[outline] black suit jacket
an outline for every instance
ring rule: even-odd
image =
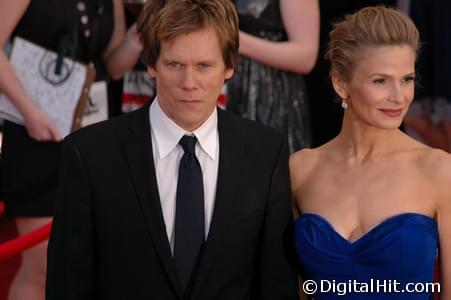
[[[161,209],[153,161],[149,119],[149,104],[137,111],[79,131],[66,138],[64,143],[60,198],[57,204],[48,253],[47,288],[46,294],[48,300],[77,299],[150,299],[154,300],[191,299],[269,299],[297,299],[297,286],[291,232],[291,212],[287,145],[284,138],[271,129],[220,110],[218,114],[218,126],[220,154],[215,206],[209,233],[196,275],[187,293],[183,297],[178,282]]]

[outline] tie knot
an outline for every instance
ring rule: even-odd
[[[185,135],[180,139],[179,144],[182,146],[185,153],[194,154],[195,154],[195,147],[197,140],[198,139],[194,136],[191,136]]]

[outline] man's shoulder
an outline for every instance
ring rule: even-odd
[[[135,122],[146,122],[145,114],[147,110],[144,107],[135,111],[97,123],[88,126],[80,129],[72,133],[65,139],[77,142],[75,143],[88,144],[96,144],[97,146],[101,146],[103,142],[113,141],[119,138],[128,132],[129,132],[131,125]]]
[[[247,140],[254,140],[259,141],[263,138],[267,140],[282,140],[284,137],[283,133],[267,125],[262,124],[258,122],[239,116],[228,111],[223,110],[219,110],[219,120],[223,122],[222,126],[223,125],[226,130],[228,126],[233,127],[233,129],[237,131]]]
[[[251,161],[255,161],[259,164],[264,165],[272,162],[278,158],[281,155],[288,157],[288,141],[285,135],[273,128],[259,123],[233,114],[232,112],[222,111],[219,114],[219,130],[228,131],[227,137],[228,135],[227,143],[233,143],[238,147],[243,147],[245,155],[245,157]],[[220,140],[224,136],[220,133]]]

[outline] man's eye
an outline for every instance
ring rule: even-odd
[[[179,69],[181,68],[181,64],[180,64],[176,62],[171,62],[167,63],[167,66],[171,67],[169,68]]]
[[[201,70],[205,70],[209,68],[210,66],[210,65],[206,63],[202,63],[198,65],[198,68]]]

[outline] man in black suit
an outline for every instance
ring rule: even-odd
[[[170,300],[175,299],[235,300],[246,299],[297,299],[297,283],[291,238],[291,211],[287,144],[285,139],[273,130],[218,109],[216,105],[223,83],[233,75],[238,51],[238,29],[236,13],[230,0],[151,0],[145,7],[138,21],[138,28],[144,48],[143,57],[151,76],[156,79],[157,97],[151,104],[124,116],[78,131],[65,139],[61,180],[61,196],[57,206],[48,252],[47,299],[134,299]]]

